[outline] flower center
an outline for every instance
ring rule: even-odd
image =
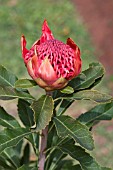
[[[41,61],[43,61],[45,57],[49,57],[48,58],[56,73],[58,77],[58,78],[62,76],[63,77],[68,79],[73,76],[75,68],[74,67],[75,59],[75,55],[74,50],[70,48],[70,46],[65,44],[62,42],[58,40],[52,39],[54,40],[49,40],[41,44],[36,46],[36,50],[38,55],[38,59]]]

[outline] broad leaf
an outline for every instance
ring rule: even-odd
[[[37,156],[38,154],[39,156],[39,133],[33,133],[26,137],[26,138],[32,145]]]
[[[57,116],[59,116],[63,114],[71,104],[72,104],[73,100],[62,100],[58,109],[56,113]]]
[[[27,143],[24,148],[23,153],[23,155],[21,159],[21,165],[26,164],[28,165],[30,160],[30,147],[29,143]]]
[[[16,170],[38,170],[38,168],[34,167],[33,168],[28,166],[29,165],[22,165],[21,167]]]
[[[54,169],[57,170],[82,170],[79,164],[75,165],[73,164],[73,160],[71,160],[67,159],[69,160],[65,159],[63,160],[61,160],[59,164],[58,163],[57,168]]]
[[[48,131],[48,135],[47,144],[47,148],[50,148],[58,144],[59,140],[60,140],[57,134],[56,129],[56,128],[53,121],[52,120],[49,124]]]
[[[0,132],[0,153],[5,149],[9,147],[11,147],[17,145],[19,141],[23,139],[23,138],[31,133],[28,129],[20,128],[16,128],[14,129],[4,129],[4,130]]]
[[[57,114],[56,112],[57,116],[58,116],[64,113],[67,108],[72,104],[74,100],[91,100],[97,103],[106,103],[111,102],[111,101],[113,98],[112,96],[105,94],[95,90],[83,90],[78,92],[68,95],[70,94],[66,95],[58,92],[59,93],[55,95],[54,93],[54,99],[56,96],[55,103],[55,107],[57,107],[58,105]]]
[[[14,168],[9,166],[5,167],[1,165],[0,166],[0,170],[16,170]]]
[[[52,97],[47,95],[44,95],[36,101],[33,102],[31,106],[34,112],[35,116],[36,126],[36,130],[38,131],[44,129],[49,123],[51,119],[53,112],[54,105]]]
[[[71,87],[69,86],[67,86],[63,89],[59,91],[61,91],[61,93],[68,94],[72,94],[74,91],[75,90]]]
[[[74,88],[74,90],[87,89],[87,88],[95,86],[103,76],[105,71],[103,66],[99,63],[93,63],[91,64],[90,64],[88,69],[84,71],[78,76],[72,80],[70,81],[68,85]]]
[[[84,170],[101,170],[100,164],[99,166],[98,164],[92,156],[90,156],[90,154],[86,152],[85,151],[84,149],[79,146],[74,145],[67,143],[68,144],[63,144],[60,146],[59,147],[64,153],[68,154],[73,158],[80,162],[80,164],[83,169]]]
[[[22,139],[17,145],[13,147],[14,152],[15,150],[16,155],[20,156],[21,152],[22,154],[22,149],[24,148],[22,148],[24,141],[24,139]],[[26,136],[26,138],[27,138],[27,137]]]
[[[80,121],[75,120],[72,118],[68,116],[66,116],[62,115],[64,116],[59,116],[54,118],[54,120],[57,132],[58,132],[59,137],[65,138],[63,137],[69,136],[71,137],[82,146],[87,149],[90,150],[91,150],[95,147],[94,146],[93,140],[91,134],[88,129],[87,126],[84,125],[79,122]]]
[[[23,165],[16,170],[31,170],[30,166],[29,168],[28,165]]]
[[[34,80],[24,79],[20,79],[15,82],[15,87],[18,88],[29,88],[37,85],[37,84]]]
[[[3,107],[0,106],[0,125],[2,125],[4,127],[11,128],[20,127],[19,123],[17,121],[14,117],[10,115],[5,111]]]
[[[79,164],[75,165],[73,165],[71,169],[72,170],[83,170]]]
[[[63,158],[66,157],[66,153],[65,155],[61,150],[57,149],[54,150],[53,148],[53,152],[50,151],[51,154],[48,155],[46,159],[46,161],[45,170],[49,170],[48,169],[52,170],[56,170],[56,168]]]
[[[17,98],[25,99],[26,100],[33,100],[34,99],[30,94],[26,92],[20,91],[11,87],[6,86],[2,87],[4,86],[0,86],[0,99],[5,100],[11,100]]]
[[[95,124],[95,121],[107,120],[111,120],[113,117],[113,102],[110,103],[104,104],[102,104],[98,105],[93,108],[92,109],[88,111],[83,114],[81,114],[78,118],[78,120],[84,124],[88,125],[89,126],[93,124],[94,122]]]
[[[20,159],[15,149],[13,148],[8,148],[4,150],[1,155],[2,155],[5,161],[8,162],[9,165],[11,165],[11,167],[18,168],[20,165]]]
[[[6,69],[6,68],[1,65],[0,66],[0,86],[12,86],[13,87],[17,79],[17,77]]]
[[[4,158],[1,154],[0,157],[0,170],[15,170],[15,168],[11,166],[11,164],[5,159]]]
[[[64,97],[62,98],[66,99],[70,100],[68,99],[75,100],[91,100],[98,103],[105,103],[109,102],[113,99],[112,96],[105,94],[95,90],[82,90],[84,91],[80,91],[66,97]]]
[[[20,118],[24,125],[30,127],[34,125],[34,113],[30,106],[30,103],[24,100],[20,99],[19,98],[18,105],[18,113]]]

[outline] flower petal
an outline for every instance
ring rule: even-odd
[[[40,39],[40,44],[48,40],[54,39],[53,35],[49,27],[48,26],[47,22],[48,21],[44,20],[42,28],[42,35]]]
[[[24,35],[22,35],[21,40],[21,44],[22,56],[24,60],[24,61],[26,65],[27,60],[26,62],[25,55],[30,51],[26,49],[26,40]]]
[[[50,85],[54,83],[57,79],[57,77],[56,73],[53,68],[47,56],[42,62],[38,70],[38,76],[48,84]]]

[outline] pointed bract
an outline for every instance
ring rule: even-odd
[[[54,39],[53,35],[49,27],[48,28],[48,24],[46,20],[44,20],[42,28],[42,35],[40,39],[40,43],[47,42],[45,41],[50,40]]]
[[[70,37],[69,39],[68,37],[67,41],[67,45],[69,45],[75,52],[75,56],[76,60],[74,64],[75,68],[75,71],[73,72],[75,72],[73,76],[74,77],[78,75],[81,71],[81,66],[82,62],[80,56],[80,49],[79,48]]]
[[[26,54],[30,51],[26,49],[26,40],[24,35],[22,35],[21,40],[21,44],[22,56],[26,65],[27,61],[25,58]]]
[[[77,46],[71,38],[68,38],[67,41],[67,45],[68,45],[74,50],[76,50]]]

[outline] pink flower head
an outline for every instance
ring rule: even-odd
[[[80,51],[78,47],[71,38],[68,38],[66,44],[54,38],[52,33],[48,26],[47,22],[45,19],[42,28],[42,34],[39,40],[36,41],[32,46],[30,50],[26,49],[26,41],[24,36],[21,37],[21,41],[22,55],[23,58],[29,74],[37,83],[38,85],[48,91],[50,91],[56,89],[60,89],[66,86],[69,80],[73,79],[73,78],[79,74],[81,70],[81,66]]]

